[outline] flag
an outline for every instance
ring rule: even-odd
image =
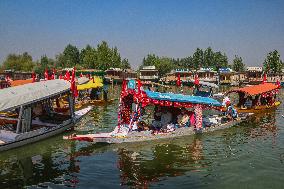
[[[178,75],[176,83],[177,86],[181,86],[180,73],[178,73]]]
[[[63,77],[61,73],[60,72],[59,79],[63,79]]]
[[[78,94],[75,78],[76,78],[75,74],[76,70],[75,66],[72,71],[71,86],[71,91],[74,97],[77,97],[78,95]]]
[[[199,85],[199,79],[197,74],[195,74],[195,78],[194,83],[195,85]]]
[[[64,80],[70,81],[70,74],[68,70],[67,70],[64,77]]]
[[[277,79],[276,84],[278,87],[279,88],[281,88],[281,84],[279,80],[280,79]]]
[[[55,79],[55,75],[56,71],[54,67],[53,70],[53,71],[51,79],[54,80]]]
[[[44,74],[45,80],[49,80],[48,70],[46,69]]]
[[[32,81],[34,84],[35,80],[35,74],[36,73],[32,72]]]
[[[263,79],[262,84],[267,83],[267,77],[265,72],[263,75]]]

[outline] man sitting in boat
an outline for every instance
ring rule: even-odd
[[[230,121],[237,118],[238,116],[237,111],[233,106],[229,100],[226,105],[227,105],[227,112],[226,113],[227,117]]]
[[[178,116],[177,118],[177,122],[179,126],[180,127],[184,127],[188,126],[190,118],[186,109],[183,107],[182,109],[181,107],[181,112]]]
[[[168,124],[172,123],[173,114],[171,113],[167,107],[165,107],[162,109],[161,120],[161,125],[162,129],[166,130],[168,125]]]

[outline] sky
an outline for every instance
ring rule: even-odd
[[[102,40],[107,41],[110,46],[117,46],[123,59],[128,58],[132,67],[137,68],[142,62],[143,57],[150,53],[160,56],[179,58],[191,56],[197,47],[205,49],[210,46],[215,51],[225,52],[231,63],[235,55],[242,57],[245,64],[249,66],[260,66],[269,52],[275,49],[279,51],[283,61],[284,57],[284,0],[278,0],[197,0],[101,0],[0,0],[0,62],[3,62],[9,53],[20,53],[27,52],[33,56],[34,60],[39,59],[43,54],[53,58],[62,51],[69,43],[81,49],[88,45],[97,46]]]

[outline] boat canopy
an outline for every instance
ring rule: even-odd
[[[37,102],[57,95],[70,91],[70,83],[64,80],[61,80],[57,79],[55,80],[51,80],[32,83],[27,84],[3,89],[0,92],[0,111],[3,111],[16,108],[21,106]]]
[[[204,86],[206,86],[212,88],[219,88],[218,85],[217,85],[213,83],[201,81],[199,81],[199,85]]]
[[[96,78],[90,80],[88,83],[80,85],[77,86],[77,90],[86,90],[90,89],[95,88],[103,87],[103,82],[101,78],[97,77],[94,77]]]
[[[34,81],[31,79],[27,79],[25,80],[14,80],[10,82],[12,87],[13,87],[26,84],[31,83]]]
[[[237,89],[232,90],[226,93],[228,94],[234,92],[240,93],[244,93],[250,96],[258,95],[261,94],[275,90],[279,88],[280,87],[272,83],[266,83],[257,85],[251,86],[249,86]]]
[[[87,83],[90,79],[86,77],[79,77],[77,81],[79,85],[81,85]]]
[[[214,106],[222,106],[221,103],[214,99],[207,97],[195,96],[179,94],[171,93],[163,93],[146,90],[145,92],[146,92],[147,97],[151,99],[168,101],[173,102],[177,102],[195,104],[200,104]]]

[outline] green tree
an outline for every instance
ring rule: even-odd
[[[129,60],[124,58],[121,63],[121,68],[124,69],[130,69],[131,67],[128,61]]]
[[[202,67],[211,68],[209,67],[214,67],[214,51],[210,48],[212,47],[208,47],[204,52],[204,62],[203,60],[204,64],[203,63]]]
[[[214,62],[213,60],[214,65],[214,69],[218,71],[220,68],[224,67],[228,67],[228,59],[226,55],[227,54],[223,54],[219,51],[217,52],[215,52],[214,55]]]
[[[45,69],[51,70],[51,69],[56,67],[55,61],[53,59],[49,58],[45,55],[41,56],[41,57],[40,61],[37,62],[34,68],[34,71],[39,74],[40,74],[44,73]]]
[[[97,58],[96,49],[92,47],[89,45],[87,45],[86,48],[82,49],[80,55],[80,61],[81,65],[85,68],[93,68],[94,70],[96,62]]]
[[[283,64],[282,60],[280,59],[280,55],[277,50],[275,50],[273,51],[268,53],[268,54],[263,64],[263,65],[265,72],[270,73],[277,74],[282,72]]]
[[[62,54],[60,54],[57,56],[57,60],[59,64],[59,66],[64,67],[73,67],[80,63],[80,53],[77,47],[70,44],[68,44],[65,48]]]
[[[236,54],[235,57],[233,60],[233,66],[232,66],[234,71],[238,72],[242,72],[245,71],[245,65],[242,61],[242,58],[237,56]]]
[[[198,47],[192,56],[192,61],[193,69],[196,70],[198,70],[201,66],[202,68],[203,62],[204,64],[203,54],[203,50],[199,48]]]
[[[34,63],[31,55],[29,55],[26,51],[25,53],[17,55],[18,54],[9,54],[3,64],[3,69],[9,69],[17,71],[32,71],[33,68],[35,64]]]

